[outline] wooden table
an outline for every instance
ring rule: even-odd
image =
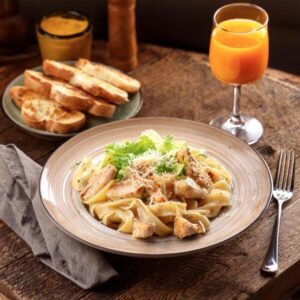
[[[172,259],[141,259],[121,257],[107,254],[107,257],[120,274],[120,278],[92,290],[83,290],[42,264],[32,254],[28,246],[4,224],[0,220],[0,298],[5,296],[14,299],[152,299],[178,298],[193,299],[242,299],[250,297],[261,299],[277,299],[287,291],[300,283],[300,197],[299,182],[296,181],[295,197],[284,207],[280,244],[280,270],[276,276],[265,277],[260,274],[260,267],[268,245],[275,218],[276,208],[274,202],[259,220],[241,236],[225,244],[207,252]],[[231,89],[214,79],[209,68],[206,55],[174,49],[148,45],[140,45],[140,66],[132,73],[142,82],[144,99],[144,104],[138,116],[164,116],[190,119],[207,123],[214,117],[231,109]],[[263,122],[265,130],[264,137],[254,147],[266,160],[273,171],[279,150],[283,147],[295,150],[299,159],[300,111],[300,77],[269,69],[263,79],[255,84],[243,88],[242,110],[255,116]],[[32,158],[42,165],[61,142],[48,142],[35,138],[20,130],[5,117],[1,111],[0,124],[0,143],[4,144],[13,142]],[[26,69],[40,64],[40,59],[36,57],[17,63],[13,63],[0,67],[0,90],[2,91],[9,82]],[[105,43],[95,43],[94,60],[106,61]],[[300,176],[300,162],[297,163],[296,179]]]

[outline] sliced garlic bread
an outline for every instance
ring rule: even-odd
[[[80,88],[96,97],[102,97],[106,100],[112,103],[120,105],[128,102],[128,93],[104,81],[94,77],[90,76],[78,69],[74,67],[58,62],[51,60],[44,60],[43,65],[43,69],[46,74],[58,79],[63,80],[75,86]]]
[[[114,114],[117,106],[108,104],[107,102],[100,99],[96,99],[98,100],[94,100],[92,105],[86,110],[89,114],[96,116],[101,117],[111,118]]]
[[[24,86],[14,86],[10,88],[9,93],[10,96],[18,107],[21,109],[23,103],[28,100],[39,100],[44,99],[42,100],[47,100],[46,97],[45,97],[38,93]]]
[[[117,87],[130,93],[133,93],[139,90],[141,85],[140,82],[122,72],[108,66],[101,64],[97,63],[93,63],[86,59],[79,59],[75,64],[75,66],[87,74],[94,77],[109,83]]]
[[[40,72],[28,70],[25,73],[25,85],[29,88],[40,93],[41,91],[48,98],[53,100],[62,106],[72,110],[79,110],[86,111],[96,116],[101,117],[111,118],[115,111],[115,105],[106,102],[100,99],[96,98],[89,94],[65,82],[58,81],[51,78],[46,77]]]
[[[73,132],[79,130],[85,123],[85,115],[78,111],[70,111],[65,109],[61,107],[55,101],[41,100],[36,99],[34,100],[26,100],[22,105],[21,111],[24,121],[30,126],[34,128],[40,129],[44,129],[51,132],[64,134]]]
[[[57,102],[63,106],[70,109],[75,110],[81,110],[88,109],[92,104],[91,96],[72,86],[64,82],[61,82],[45,76],[40,72],[29,70],[25,70],[24,80],[25,86],[32,90],[37,92],[42,95]]]
[[[70,111],[65,109],[61,107],[55,102],[36,92],[31,90],[27,87],[23,86],[14,86],[9,90],[9,94],[18,107],[21,108],[21,111],[24,121],[32,127],[40,129],[45,129],[52,132],[63,133],[67,133],[72,132],[77,130],[83,126],[85,122],[85,115],[78,111]]]
[[[93,100],[91,96],[78,89],[73,87],[73,86],[63,83],[53,83],[51,90],[50,97],[50,99],[52,99],[56,101],[60,105],[70,109],[77,110],[82,110],[84,111],[89,109],[92,105],[94,100]]]
[[[24,85],[30,89],[34,91],[47,98],[51,97],[50,96],[51,90],[53,84],[53,80],[45,76],[40,72],[35,71],[31,70],[26,70],[24,73]]]

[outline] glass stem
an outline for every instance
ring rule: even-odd
[[[242,126],[244,123],[241,117],[240,112],[240,107],[241,89],[241,85],[234,85],[233,92],[233,106],[231,118],[231,122],[235,125],[238,126]]]

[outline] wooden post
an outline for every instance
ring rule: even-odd
[[[135,10],[136,0],[108,0],[109,36],[109,62],[114,66],[124,71],[129,71],[137,67],[138,64],[137,53],[136,25],[135,24]]]

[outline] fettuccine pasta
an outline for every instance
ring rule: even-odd
[[[197,234],[203,234],[209,230],[210,220],[220,214],[223,207],[231,206],[231,196],[232,190],[230,173],[215,159],[205,154],[203,150],[192,148],[183,141],[175,141],[171,135],[163,139],[155,130],[147,130],[135,141],[128,141],[107,145],[103,159],[95,165],[90,157],[84,158],[78,165],[73,175],[72,182],[73,188],[78,191],[83,202],[87,207],[91,215],[97,219],[103,224],[124,233],[132,234],[134,238],[146,238],[156,235],[162,237],[173,234],[180,239]]]

